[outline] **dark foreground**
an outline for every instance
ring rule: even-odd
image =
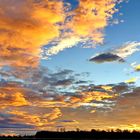
[[[122,131],[118,129],[119,130],[113,131],[114,130],[106,131],[93,130],[89,131],[79,131],[81,130],[75,131],[63,131],[59,132],[53,131],[40,131],[35,134],[37,135],[31,136],[22,136],[7,137],[1,136],[0,139],[15,139],[15,140],[19,139],[23,139],[40,140],[127,140],[129,139],[134,140],[138,139],[140,140],[140,133],[139,131],[135,131],[131,132],[127,130]]]

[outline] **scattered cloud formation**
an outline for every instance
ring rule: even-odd
[[[127,94],[133,94],[135,87],[134,87],[128,83],[123,83],[104,85],[99,85],[89,84],[82,81],[80,85],[75,82],[79,81],[74,74],[74,72],[70,70],[60,70],[56,72],[52,73],[47,71],[46,75],[41,71],[35,71],[34,75],[38,76],[35,78],[34,76],[29,79],[28,84],[20,81],[17,82],[9,81],[9,79],[0,82],[0,96],[1,104],[0,102],[1,107],[0,116],[0,123],[1,128],[8,129],[12,128],[17,129],[26,129],[26,131],[46,130],[46,128],[49,129],[63,128],[65,127],[69,129],[78,128],[76,127],[84,128],[85,122],[81,120],[91,115],[96,118],[97,113],[109,112],[114,110],[119,101],[123,96],[127,96]],[[63,88],[66,88],[67,86],[70,92],[66,92]],[[78,117],[81,113],[88,116]],[[106,116],[103,120],[102,122],[106,121]],[[102,123],[95,126],[102,126]],[[36,78],[41,80],[36,82]],[[70,115],[66,115],[68,110],[69,114]],[[98,117],[99,121],[102,118]],[[111,124],[106,125],[111,127]],[[77,114],[72,114],[75,112]],[[18,132],[15,130],[16,134]],[[111,123],[111,121],[108,122]]]
[[[118,97],[116,104],[112,109],[112,110],[104,111],[98,110],[96,112],[89,114],[85,114],[87,115],[83,117],[87,117],[91,119],[88,120],[88,124],[86,121],[84,124],[84,125],[81,125],[80,126],[81,129],[85,127],[83,126],[86,125],[91,129],[92,128],[98,129],[99,127],[103,129],[118,129],[116,128],[122,129],[126,129],[131,130],[135,129],[138,130],[140,129],[139,114],[140,114],[139,107],[140,105],[138,99],[139,101],[139,95],[140,97],[139,91],[140,89],[138,88],[134,88],[133,91],[128,92],[128,94],[124,94],[124,95]],[[83,120],[80,121],[84,121],[84,118]]]
[[[0,123],[2,128],[24,128],[35,131],[36,130],[43,130],[47,128],[55,128],[59,121],[64,126],[69,127],[74,125],[79,125],[79,121],[77,119],[73,119],[73,120],[65,118],[64,114],[66,114],[64,110],[71,109],[75,109],[90,108],[89,113],[93,113],[93,109],[95,112],[99,109],[100,110],[111,109],[115,104],[118,97],[127,91],[129,91],[127,84],[123,83],[116,85],[117,84],[111,85],[96,85],[85,83],[78,84],[75,82],[80,80],[75,79],[74,72],[70,70],[59,70],[58,72],[52,73],[47,72],[46,75],[40,71],[35,71],[34,75],[38,76],[35,78],[34,76],[29,79],[28,84],[20,81],[16,82],[10,81],[9,79],[5,80],[1,80],[0,85],[0,101],[1,99]],[[66,92],[62,89],[67,87],[73,91],[69,92]],[[41,81],[36,82],[36,78],[40,80]]]
[[[57,41],[55,45],[48,49],[45,48],[45,55],[48,56],[56,54],[61,51],[62,51],[67,48],[70,48],[75,46],[79,43],[81,42],[83,43],[89,40],[91,40],[92,44],[95,43],[93,44],[103,43],[104,37],[104,32],[103,34],[104,29],[109,23],[109,19],[111,19],[114,13],[118,11],[117,10],[115,7],[115,6],[118,2],[117,1],[109,0],[108,1],[104,0],[99,1],[95,0],[86,0],[88,1],[83,0],[79,0],[79,5],[73,10],[68,13],[67,19],[65,23],[65,31],[62,38],[58,41]]]

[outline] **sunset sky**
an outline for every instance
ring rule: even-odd
[[[79,128],[83,130],[98,129],[123,129],[134,130],[132,129],[140,130],[140,7],[140,0],[0,0],[0,135],[34,134],[38,131],[43,130],[56,130],[62,128],[66,128],[66,130],[75,130]]]

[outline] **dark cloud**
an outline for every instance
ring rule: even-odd
[[[65,80],[60,80],[56,82],[55,86],[69,86],[73,83],[73,79],[63,79]]]
[[[13,115],[9,114],[7,114],[1,113],[0,116],[0,126],[1,130],[3,128],[33,128],[33,126],[32,125],[22,124],[24,123],[19,123],[12,119]]]
[[[59,120],[59,122],[67,123],[71,123],[76,121],[74,120]]]
[[[88,81],[80,80],[78,81],[76,81],[75,84],[86,84],[87,82]]]
[[[124,62],[124,59],[123,59],[117,55],[116,54],[108,53],[102,53],[98,55],[93,57],[90,59],[89,60],[89,61],[99,63],[112,62],[116,61],[123,62]]]

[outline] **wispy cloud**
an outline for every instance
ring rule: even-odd
[[[140,42],[133,41],[135,42],[128,42],[124,44],[119,48],[114,51],[113,53],[117,55],[122,58],[125,58],[130,56],[135,53],[135,52],[140,51],[140,48],[137,47],[140,47]]]
[[[47,54],[45,55],[49,57],[51,55],[55,55],[60,52],[67,48],[71,48],[76,46],[80,41],[84,41],[78,37],[71,37],[69,38],[65,38],[60,41],[57,45],[52,47],[45,52]]]

